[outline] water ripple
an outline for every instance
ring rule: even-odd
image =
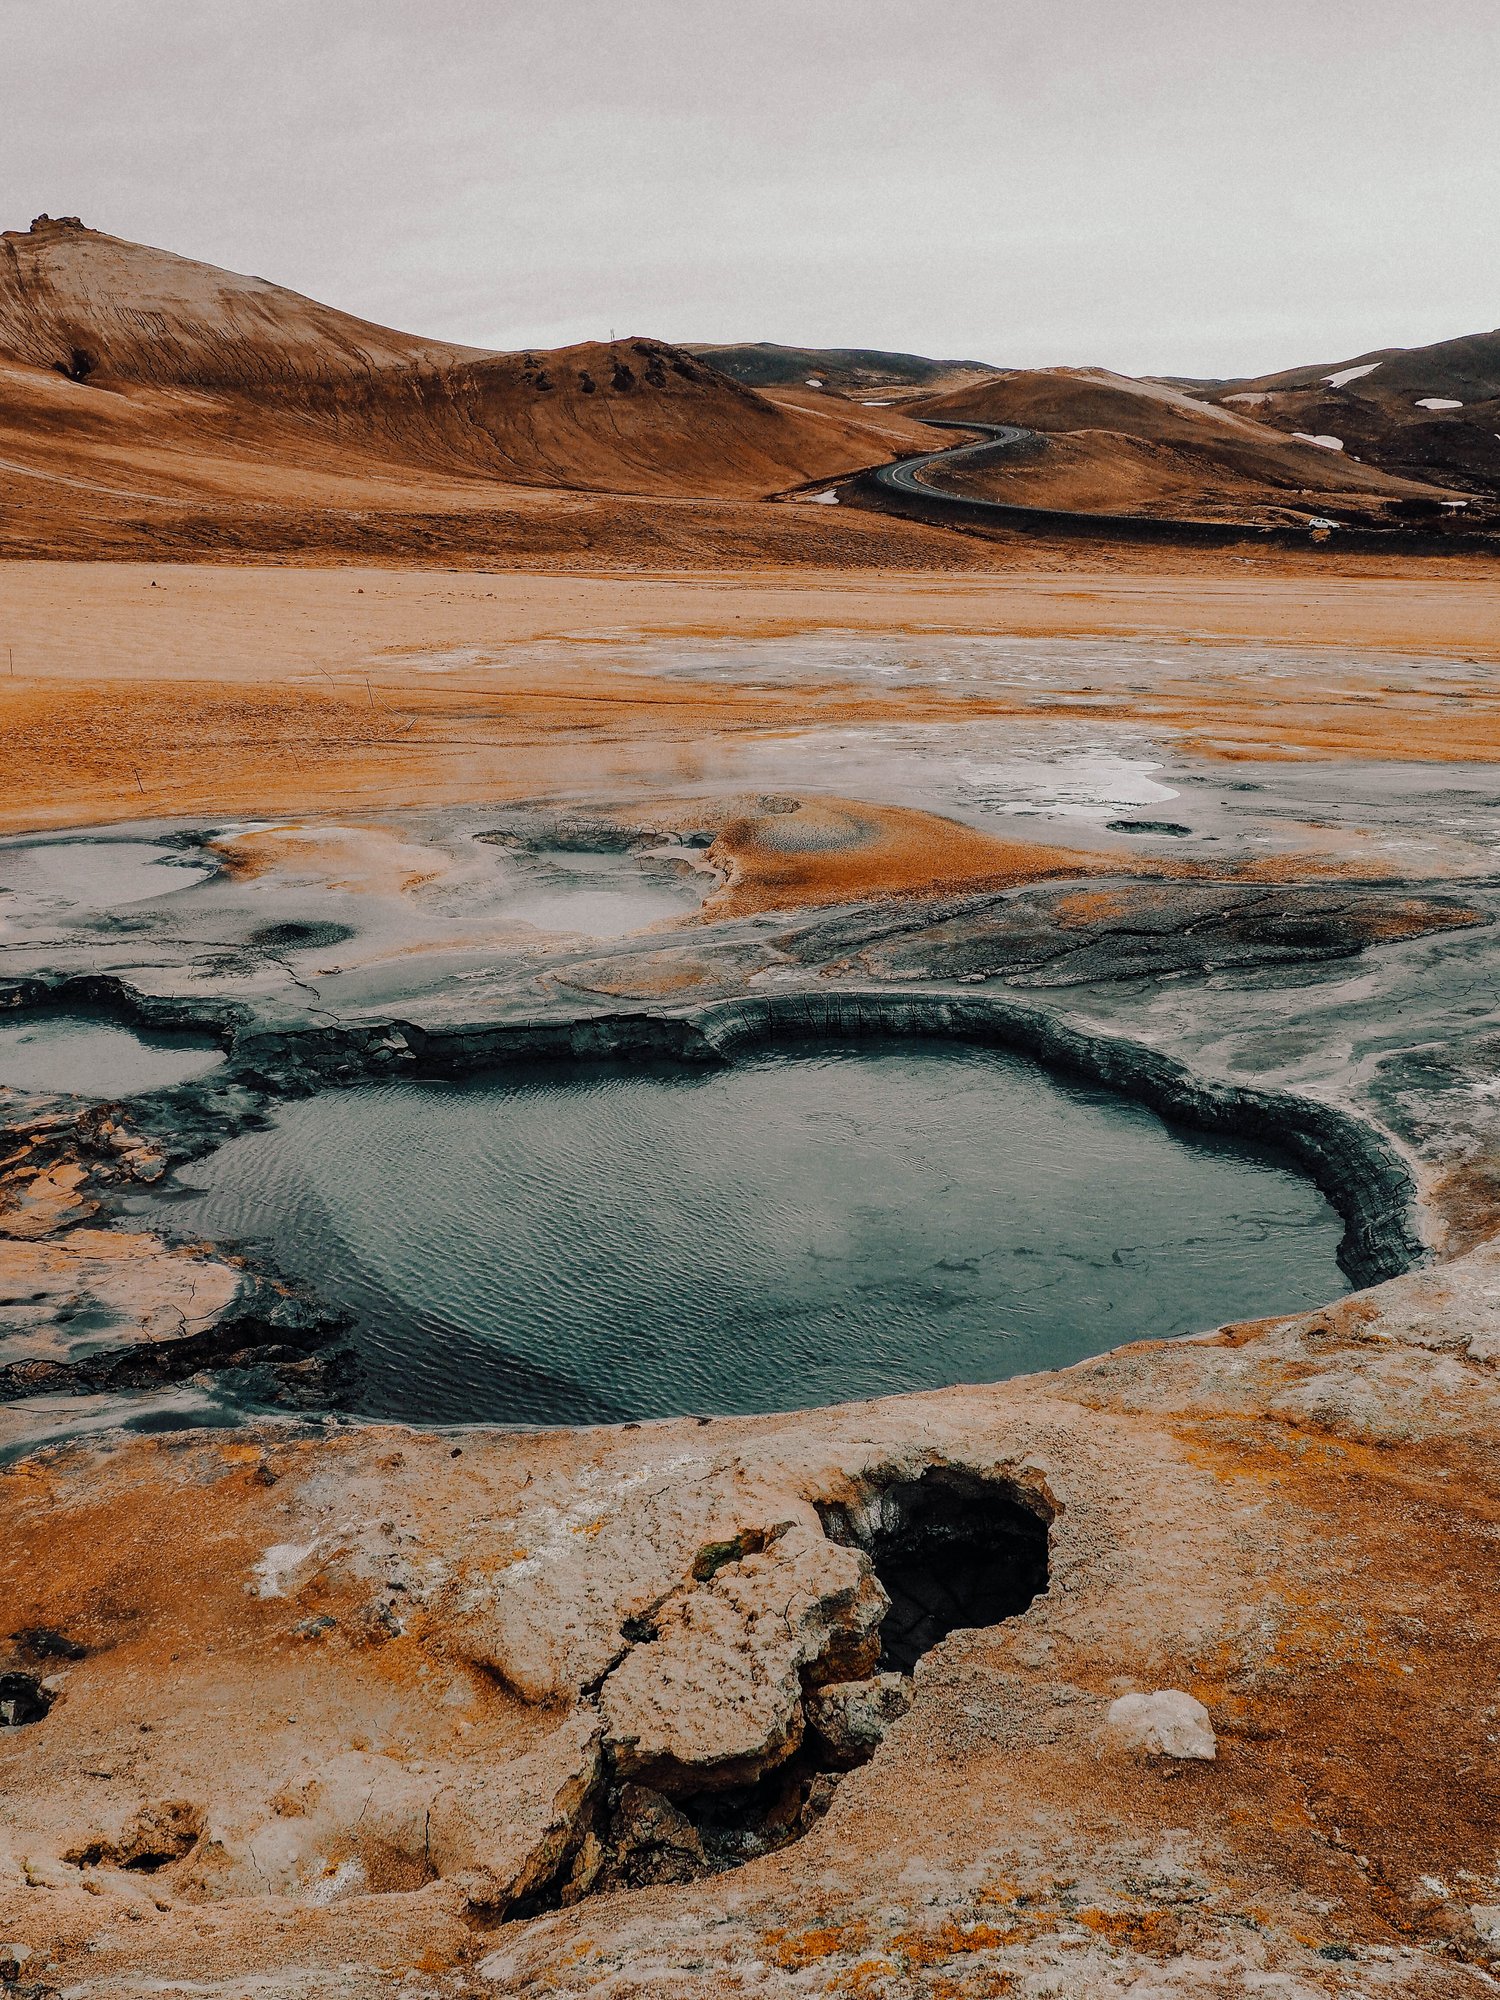
[[[248,1133],[192,1169],[171,1221],[212,1238],[263,1241],[283,1267],[355,1311],[369,1413],[432,1421],[566,1422],[795,1407],[1058,1367],[1137,1336],[1163,1336],[1315,1304],[1348,1289],[1335,1261],[1341,1225],[1321,1194],[1283,1160],[1175,1131],[1129,1101],[1054,1079],[1016,1057],[943,1045],[902,1045],[740,1061],[723,1073],[666,1077],[616,1069],[366,1085],[283,1106],[269,1129]]]

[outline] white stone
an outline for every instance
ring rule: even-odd
[[[1121,1696],[1109,1705],[1107,1727],[1127,1749],[1177,1758],[1211,1760],[1216,1757],[1216,1738],[1207,1708],[1194,1697],[1182,1690],[1161,1690],[1148,1694],[1137,1693]]]
[[[1500,1948],[1500,1905],[1470,1905],[1469,1915],[1476,1931],[1485,1942],[1493,1947]]]
[[[253,1583],[249,1587],[252,1593],[263,1599],[282,1597],[288,1593],[286,1587],[294,1572],[314,1554],[318,1545],[315,1541],[305,1544],[280,1543],[269,1546],[253,1567]]]

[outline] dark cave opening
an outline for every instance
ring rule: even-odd
[[[0,1672],[0,1727],[23,1727],[39,1722],[46,1716],[54,1700],[53,1694],[32,1675],[17,1671]]]
[[[888,1724],[906,1712],[912,1699],[909,1677],[918,1659],[954,1630],[990,1626],[1020,1614],[1048,1587],[1051,1504],[1040,1494],[966,1468],[940,1464],[913,1478],[869,1486],[854,1501],[817,1503],[825,1531],[834,1542],[866,1552],[891,1602],[879,1629],[882,1652],[872,1675],[867,1652],[858,1679],[810,1679],[803,1688],[801,1727],[792,1750],[746,1785],[666,1794],[638,1782],[606,1779],[580,1816],[572,1839],[545,1887],[505,1912],[512,1919],[571,1905],[589,1895],[686,1881],[732,1869],[806,1836],[829,1810],[843,1776],[875,1755]],[[694,1578],[705,1584],[722,1568],[765,1546],[765,1534],[748,1531],[702,1551]],[[657,1635],[650,1620],[627,1619],[621,1634],[631,1644],[650,1644]]]
[[[820,1510],[830,1539],[866,1549],[892,1604],[881,1628],[880,1670],[910,1673],[918,1659],[954,1630],[993,1625],[1023,1612],[1048,1585],[1048,1511],[1038,1498],[1023,1495],[1009,1484],[959,1468],[938,1465],[917,1478],[888,1484],[863,1508],[826,1504]]]

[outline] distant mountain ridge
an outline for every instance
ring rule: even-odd
[[[1500,515],[1500,332],[1282,372],[1246,383],[1166,383],[1085,368],[1017,370],[876,349],[818,349],[755,343],[687,348],[644,336],[509,353],[437,341],[376,324],[275,284],[87,228],[77,217],[46,218],[0,235],[0,546],[48,553],[68,547],[350,547],[634,548],[643,534],[656,546],[822,547],[835,562],[874,546],[913,547],[911,529],[873,523],[847,476],[946,440],[928,421],[1018,424],[1046,439],[1023,452],[967,464],[958,477],[977,494],[1057,510],[1256,522],[1399,522],[1416,517],[1479,526]],[[747,507],[773,497],[833,499],[833,509]],[[704,504],[731,509],[710,528]]]
[[[905,414],[926,420],[1017,425],[1046,443],[965,466],[957,475],[959,486],[979,497],[1085,513],[1138,513],[1164,518],[1248,522],[1269,526],[1305,525],[1317,518],[1371,526],[1397,525],[1415,512],[1443,515],[1461,504],[1449,486],[1362,462],[1338,440],[1321,442],[1304,427],[1267,417],[1258,404],[1191,393],[1181,386],[1094,369],[1000,370],[979,381],[904,403]]]
[[[1303,366],[1255,377],[1203,385],[1199,392],[1228,408],[1238,409],[1281,428],[1334,436],[1366,462],[1415,479],[1429,479],[1490,496],[1500,491],[1500,329],[1415,347],[1371,350],[1343,361]]]
[[[690,345],[687,350],[732,378],[752,387],[816,386],[840,392],[883,389],[932,390],[996,373],[989,364],[975,361],[934,359],[926,356],[884,350],[798,347],[763,342],[715,345]]]
[[[391,369],[447,366],[483,358],[484,350],[419,339],[339,311],[257,277],[246,276],[88,228],[77,219],[40,216],[27,231],[0,232],[0,353],[38,367],[51,367],[78,380],[99,379],[252,390],[277,384],[355,379]]]

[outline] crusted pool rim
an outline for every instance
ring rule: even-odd
[[[111,975],[33,978],[0,987],[0,1014],[86,1008],[134,1027],[195,1031],[218,1041],[228,1060],[207,1077],[129,1099],[129,1116],[174,1165],[210,1152],[235,1132],[260,1121],[274,1102],[379,1076],[458,1077],[529,1062],[564,1063],[635,1059],[694,1067],[727,1063],[743,1049],[921,1037],[1014,1051],[1050,1070],[1111,1090],[1190,1130],[1268,1145],[1288,1154],[1328,1199],[1344,1223],[1338,1261],[1356,1288],[1379,1283],[1429,1261],[1417,1181],[1396,1140],[1371,1119],[1318,1096],[1213,1077],[1139,1039],[1083,1026],[1059,1013],[997,994],[943,985],[787,987],[703,1003],[426,1026],[400,1016],[324,1025],[271,1026],[245,1006],[147,995]]]

